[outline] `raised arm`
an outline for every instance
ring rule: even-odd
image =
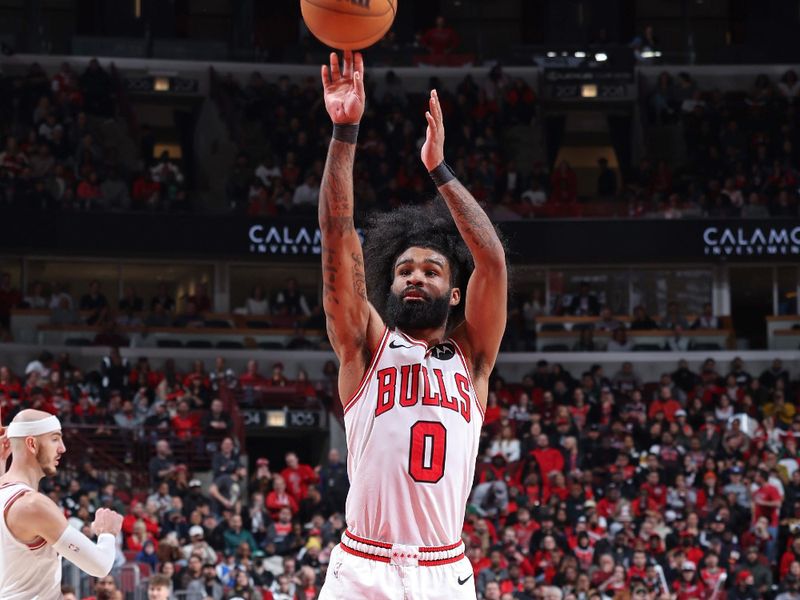
[[[472,255],[475,267],[466,289],[465,322],[453,335],[466,345],[472,360],[473,376],[483,382],[475,381],[482,388],[494,366],[506,324],[507,312],[507,272],[504,248],[489,218],[472,195],[456,178],[444,161],[444,125],[442,111],[437,92],[433,90],[430,95],[429,110],[426,114],[428,125],[425,142],[421,151],[422,162],[431,174],[452,215],[458,229]],[[485,402],[486,392],[478,395]]]
[[[330,54],[330,66],[322,66],[322,77],[325,105],[334,127],[320,188],[319,219],[322,237],[323,303],[330,342],[340,362],[339,389],[342,402],[346,402],[355,391],[366,368],[372,351],[377,347],[382,333],[382,322],[367,300],[363,254],[353,218],[354,199],[353,188],[353,171],[358,125],[364,110],[365,96],[363,80],[364,67],[361,53],[345,52],[343,67],[340,71],[337,53]]]

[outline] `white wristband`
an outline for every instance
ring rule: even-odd
[[[95,577],[102,577],[108,574],[113,566],[116,555],[116,539],[114,535],[109,533],[103,533],[98,536],[97,545],[75,528],[68,526],[53,547],[58,553],[88,574]]]

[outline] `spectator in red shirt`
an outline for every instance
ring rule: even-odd
[[[258,365],[257,361],[252,359],[247,362],[246,372],[239,377],[240,385],[245,386],[258,387],[266,384],[266,380],[258,371]]]
[[[266,497],[265,504],[270,513],[273,520],[277,520],[279,512],[283,508],[288,508],[294,515],[298,510],[298,503],[287,490],[286,481],[282,476],[276,474],[273,478],[272,483],[273,488]]]
[[[177,414],[173,417],[171,421],[174,435],[180,440],[187,441],[199,435],[200,433],[199,423],[196,415],[191,413],[189,404],[186,400],[182,400],[178,403],[177,410]]]
[[[697,575],[697,569],[695,563],[687,560],[683,562],[679,578],[673,584],[673,589],[676,595],[676,600],[691,600],[697,598],[705,598],[705,587],[702,580]]]
[[[539,467],[543,481],[548,482],[550,473],[554,471],[562,471],[564,466],[564,458],[561,452],[557,449],[550,447],[548,436],[545,434],[540,434],[537,438],[537,448],[530,453],[536,461]]]
[[[318,479],[317,475],[314,470],[309,465],[300,463],[297,456],[294,452],[290,452],[285,455],[286,468],[281,471],[281,475],[286,482],[288,492],[291,494],[298,503],[306,498],[308,491],[308,485],[316,483]]]
[[[658,412],[663,412],[666,418],[669,422],[673,422],[675,419],[675,413],[682,408],[679,402],[672,398],[672,393],[669,386],[662,386],[660,392],[660,397],[653,402],[650,407],[648,413],[648,417],[652,420]]]
[[[133,534],[135,524],[139,521],[143,522],[147,531],[153,536],[157,536],[159,532],[159,527],[158,523],[150,518],[145,509],[145,505],[141,502],[136,500],[131,504],[129,513],[124,517],[122,525],[122,531],[125,536],[129,536]]]
[[[616,484],[612,483],[607,486],[606,495],[597,504],[597,512],[600,517],[608,518],[615,514],[620,498],[620,489]]]
[[[423,33],[420,39],[421,44],[429,50],[432,55],[440,55],[452,52],[457,49],[460,41],[457,32],[451,27],[447,25],[443,16],[437,16],[435,23],[435,27],[429,29]]]
[[[134,182],[132,192],[133,207],[137,209],[157,209],[160,203],[161,188],[161,184],[153,180],[152,176],[149,170],[145,170]]]
[[[755,481],[756,489],[752,495],[752,518],[754,523],[762,516],[768,520],[768,529],[771,539],[767,544],[767,554],[771,564],[777,560],[777,545],[779,513],[783,498],[779,490],[768,481],[769,474],[765,469],[760,469],[756,472]]]
[[[627,583],[629,587],[633,579],[639,579],[644,580],[647,576],[647,553],[643,550],[636,550],[633,554],[630,566],[627,573]]]
[[[667,497],[667,488],[664,484],[660,483],[660,473],[656,470],[652,470],[647,473],[645,484],[642,484],[642,489],[646,490],[649,498],[651,498],[659,508],[659,510],[663,509],[666,505]]]
[[[19,399],[22,393],[22,387],[18,379],[7,366],[0,366],[0,393],[8,397]]]
[[[87,178],[82,180],[77,187],[76,194],[77,199],[81,208],[85,210],[97,209],[100,208],[103,202],[103,195],[96,171],[92,171]]]

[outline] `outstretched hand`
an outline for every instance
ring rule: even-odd
[[[444,141],[445,137],[443,115],[437,92],[435,89],[431,91],[429,102],[429,110],[425,115],[428,124],[426,134],[426,138],[421,150],[421,159],[427,170],[431,171],[439,165],[444,159]]]
[[[340,70],[338,54],[333,51],[330,55],[330,67],[323,65],[321,71],[324,94],[325,107],[334,124],[358,124],[363,114],[365,105],[365,93],[363,80],[364,72],[363,58],[360,52],[344,51],[344,67]]]

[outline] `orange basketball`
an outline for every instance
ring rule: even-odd
[[[333,48],[345,50],[357,50],[365,48],[379,41],[391,27],[396,13],[397,0],[300,0],[303,18],[310,31],[323,43]]]

